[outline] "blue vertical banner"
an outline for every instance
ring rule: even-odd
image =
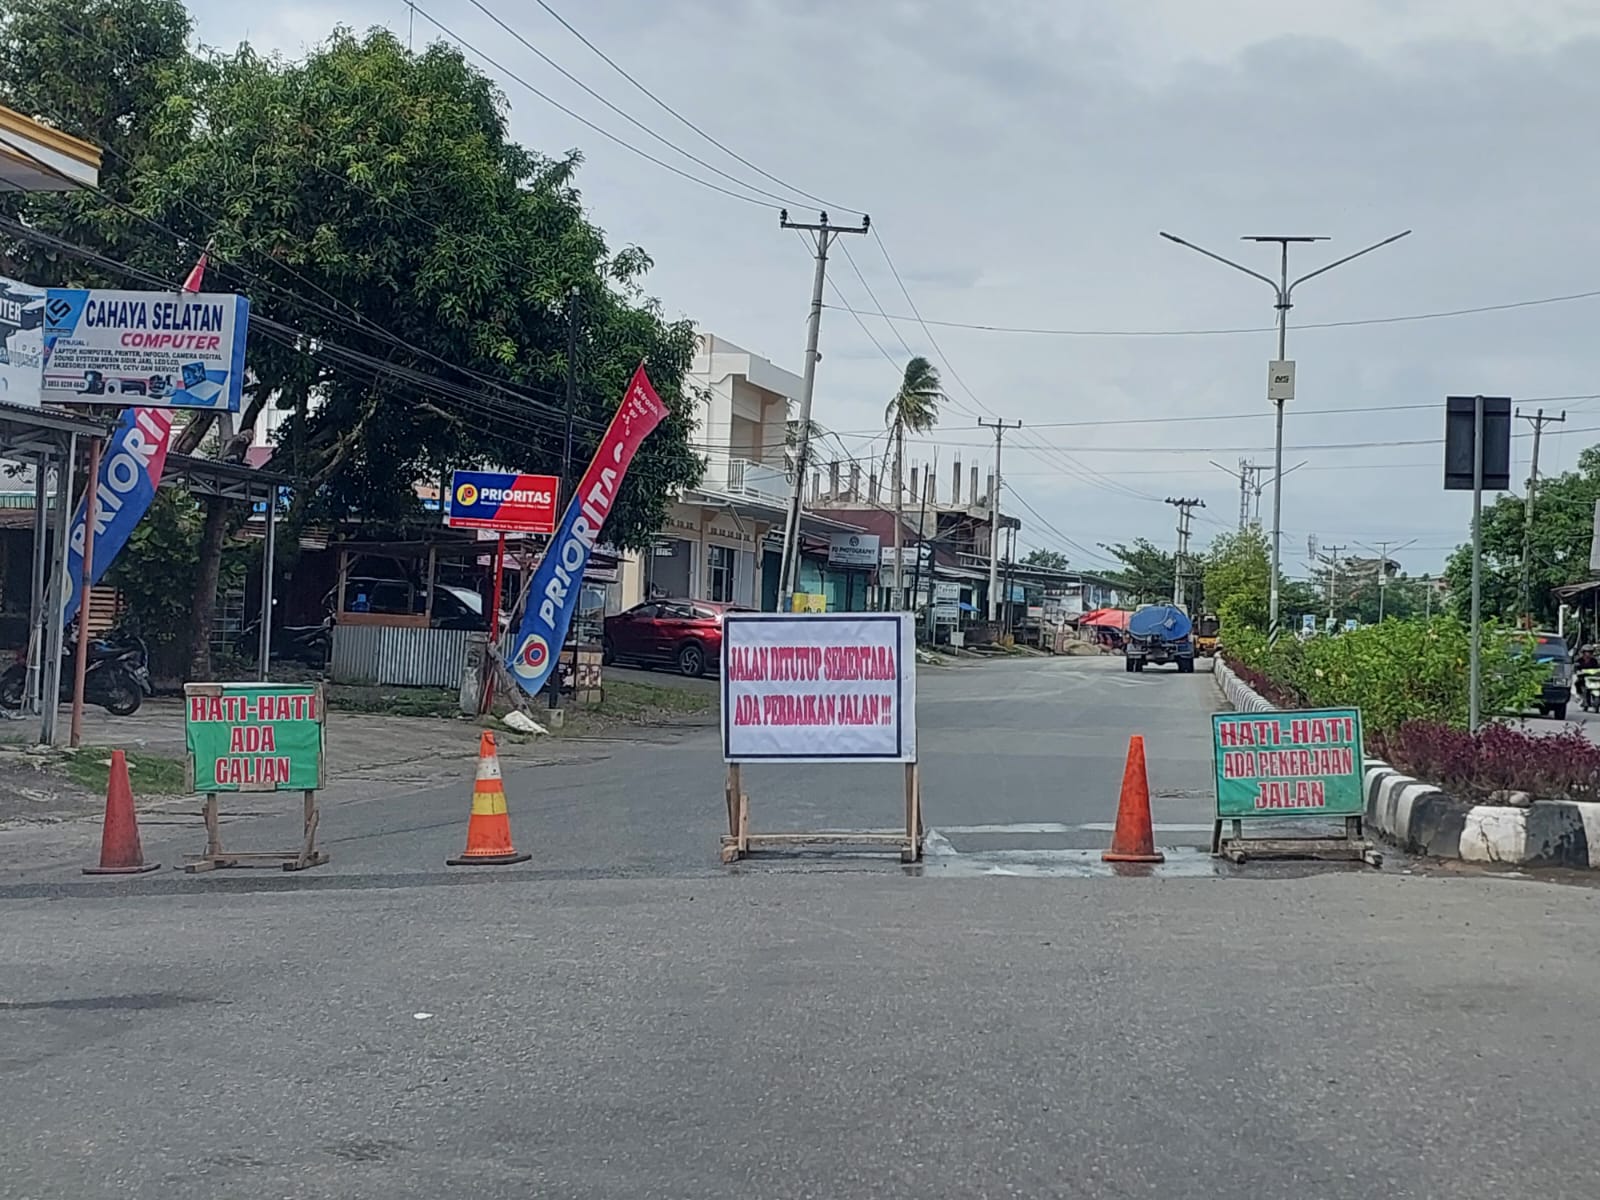
[[[591,463],[572,494],[567,509],[532,579],[525,611],[514,648],[505,664],[520,687],[530,695],[537,695],[554,669],[556,656],[564,644],[575,611],[585,569],[627,471],[641,443],[669,412],[650,384],[642,365],[636,370],[620,406],[602,438]]]
[[[102,452],[99,473],[95,483],[96,511],[93,542],[91,586],[99,582],[153,502],[164,468],[172,433],[172,418],[169,410],[146,408],[127,409]],[[70,625],[80,606],[83,554],[87,536],[86,499],[79,502],[69,533],[67,551],[67,589],[63,622]]]

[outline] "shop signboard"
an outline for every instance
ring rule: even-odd
[[[249,302],[243,295],[50,288],[43,309],[41,396],[47,402],[238,411],[244,374]]]

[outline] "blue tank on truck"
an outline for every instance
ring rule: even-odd
[[[1180,608],[1166,603],[1142,606],[1128,618],[1125,648],[1125,670],[1130,673],[1143,671],[1147,664],[1173,663],[1181,674],[1194,671],[1195,648],[1192,619]]]

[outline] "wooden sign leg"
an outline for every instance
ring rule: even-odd
[[[906,846],[902,853],[902,862],[920,862],[923,855],[923,833],[920,802],[920,777],[918,763],[905,764]]]
[[[730,763],[727,767],[725,783],[725,799],[728,821],[728,832],[723,841],[720,861],[727,863],[734,861],[743,853],[741,834],[742,815],[742,785],[740,764]]]

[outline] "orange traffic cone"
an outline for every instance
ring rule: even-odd
[[[1132,863],[1164,863],[1164,855],[1154,848],[1152,824],[1143,737],[1139,735],[1132,735],[1121,788],[1118,813],[1111,848],[1102,854],[1102,861]]]
[[[532,854],[518,854],[512,843],[505,796],[493,733],[484,730],[480,742],[479,760],[465,848],[461,856],[447,860],[447,865],[506,865],[530,860]]]
[[[112,751],[99,866],[82,868],[84,874],[132,874],[158,870],[159,863],[144,863],[125,754],[118,749]]]

